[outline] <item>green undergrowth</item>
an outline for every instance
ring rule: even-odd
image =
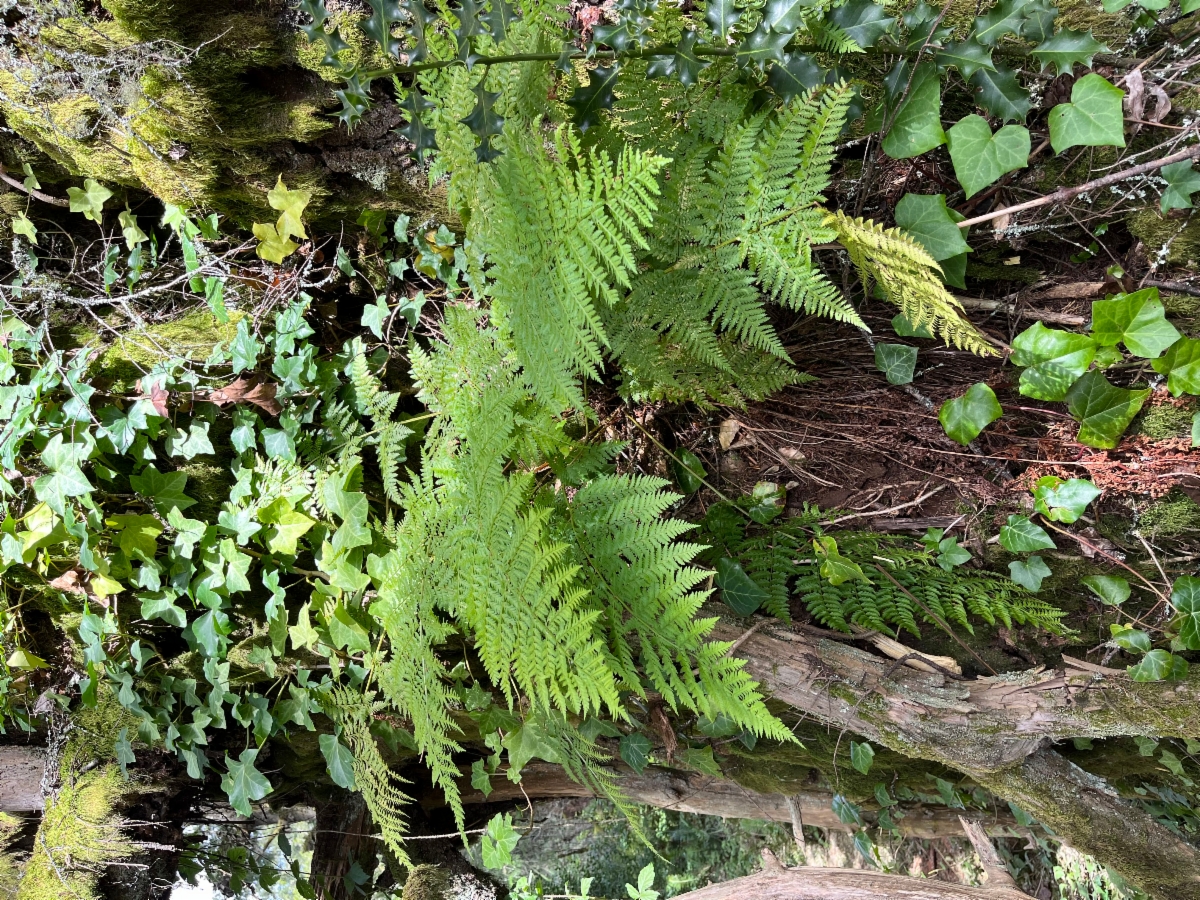
[[[1200,505],[1180,490],[1176,489],[1163,498],[1152,502],[1143,509],[1138,519],[1138,527],[1148,538],[1177,538],[1190,534],[1200,533]]]

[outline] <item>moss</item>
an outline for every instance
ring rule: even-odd
[[[70,779],[72,772],[80,771],[96,762],[115,762],[115,741],[122,728],[127,728],[129,735],[135,734],[139,723],[138,719],[118,702],[111,689],[102,683],[98,688],[96,705],[92,707],[81,706],[73,715],[70,736],[62,755],[61,776],[66,780]]]
[[[97,896],[96,887],[99,872],[107,865],[132,853],[131,844],[120,834],[120,823],[113,814],[114,808],[124,790],[124,784],[119,771],[114,765],[85,773],[64,786],[46,808],[15,900],[58,900],[63,897],[87,900]]]
[[[1156,538],[1166,538],[1175,537],[1187,533],[1200,531],[1200,505],[1180,491],[1174,491],[1166,497],[1153,503],[1144,510],[1139,518],[1139,528],[1149,536]]]
[[[449,897],[450,883],[450,876],[447,870],[441,867],[432,865],[418,865],[411,870],[405,883],[401,896],[402,900],[442,900]]]
[[[1131,17],[1123,12],[1115,14],[1107,13],[1093,0],[1059,0],[1055,4],[1060,11],[1055,24],[1058,29],[1069,28],[1078,31],[1091,31],[1096,39],[1115,51],[1124,45],[1132,33],[1133,25]]]
[[[186,490],[187,494],[197,500],[196,506],[189,508],[189,515],[207,521],[216,521],[221,505],[228,496],[234,481],[232,474],[228,467],[221,467],[201,462],[193,462],[179,468],[188,478]]]
[[[1126,216],[1126,223],[1131,233],[1143,242],[1151,256],[1159,253],[1166,247],[1165,263],[1195,267],[1200,259],[1200,220],[1186,214],[1179,218],[1162,215],[1156,208],[1147,208]]]
[[[110,345],[91,364],[91,377],[109,379],[114,386],[126,391],[133,390],[134,384],[147,370],[173,356],[199,361],[206,360],[218,343],[230,341],[236,334],[237,323],[245,313],[230,310],[228,323],[220,324],[206,307],[200,307],[176,319],[131,332],[123,320],[114,319],[112,330],[99,334],[93,331],[79,332],[75,338],[82,344]]]
[[[330,12],[329,23],[339,29],[340,36],[350,46],[336,55],[343,69],[374,69],[387,67],[388,63],[377,44],[367,38],[360,28],[360,23],[368,17],[364,13],[352,10],[339,10]],[[296,33],[292,47],[292,52],[298,65],[307,70],[317,73],[323,81],[339,85],[344,80],[333,67],[321,65],[325,52],[324,45],[309,42],[303,33]]]
[[[1168,402],[1151,406],[1142,413],[1139,420],[1133,425],[1136,432],[1155,440],[1161,440],[1190,436],[1193,412],[1192,406],[1178,406]]]
[[[967,277],[981,281],[1003,281],[1024,284],[1033,284],[1042,278],[1042,272],[1034,266],[1010,265],[1005,262],[1015,255],[1009,247],[987,250],[980,250],[968,255]]]

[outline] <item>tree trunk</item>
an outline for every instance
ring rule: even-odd
[[[747,669],[776,700],[828,724],[862,735],[906,756],[939,762],[969,776],[998,796],[1022,806],[1075,848],[1093,855],[1154,896],[1168,900],[1200,900],[1200,850],[1179,839],[1140,808],[1120,798],[1103,780],[1087,774],[1047,747],[1055,741],[1076,737],[1101,738],[1117,736],[1190,737],[1200,736],[1200,672],[1179,683],[1133,683],[1125,673],[1064,658],[1064,670],[1021,673],[959,682],[885,661],[843,643],[797,634],[780,623],[767,623],[747,636],[738,653],[747,660]],[[746,624],[719,624],[715,637],[734,641],[746,634]]]
[[[680,900],[1023,900],[1031,900],[1029,895],[1013,888],[963,886],[935,880],[848,869],[799,867],[787,869],[770,869],[757,874],[713,885],[678,896]]]

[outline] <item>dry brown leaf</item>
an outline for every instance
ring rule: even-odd
[[[138,399],[146,399],[150,400],[154,408],[156,414],[163,418],[170,418],[170,414],[165,401],[169,398],[169,392],[158,383],[153,384],[149,393],[145,392],[141,385],[140,378],[136,383],[136,387],[141,395]]]
[[[257,406],[270,415],[275,416],[281,412],[281,405],[276,399],[277,385],[272,382],[260,382],[243,378],[239,378],[230,384],[209,394],[205,399],[219,407],[244,402]]]
[[[1145,108],[1145,83],[1140,70],[1134,69],[1126,75],[1124,80],[1127,90],[1125,98],[1125,106],[1129,118],[1136,120],[1143,120]],[[1136,134],[1140,127],[1140,123],[1136,121],[1132,125],[1131,131]]]
[[[1165,117],[1169,114],[1172,108],[1172,103],[1169,97],[1162,87],[1153,84],[1149,89],[1156,102],[1153,111],[1147,115],[1147,120],[1156,123],[1161,123]]]
[[[734,418],[729,418],[722,422],[719,429],[719,442],[720,446],[723,451],[728,450],[734,442],[742,426],[740,422]]]
[[[74,569],[68,569],[59,576],[53,579],[49,582],[49,586],[58,590],[66,591],[72,593],[84,594],[86,592],[81,582],[81,574],[80,570]]]

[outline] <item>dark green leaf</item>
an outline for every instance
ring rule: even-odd
[[[1041,43],[1030,52],[1040,62],[1043,70],[1052,63],[1056,68],[1056,75],[1071,74],[1076,63],[1090,68],[1094,54],[1108,52],[1108,48],[1094,39],[1091,31],[1081,32],[1065,28]]]
[[[723,45],[727,43],[733,29],[741,18],[741,13],[738,9],[735,0],[707,0],[705,12],[705,20],[711,28],[718,44]]]
[[[459,121],[468,126],[472,133],[482,140],[476,151],[477,159],[481,162],[487,162],[500,154],[492,145],[492,137],[502,133],[504,120],[495,110],[495,104],[502,94],[485,90],[482,82],[472,90],[476,97],[476,105],[469,115]]]
[[[823,72],[812,56],[800,53],[785,53],[782,62],[772,64],[768,72],[768,85],[781,97],[785,99],[805,94],[823,82]]]
[[[982,45],[993,48],[1002,37],[1008,34],[1018,34],[1023,25],[1024,19],[1023,10],[1029,0],[1001,0],[986,13],[975,20],[973,39]]]
[[[1081,578],[1081,583],[1087,587],[1106,605],[1118,606],[1130,597],[1131,591],[1128,581],[1123,576],[1092,575]]]
[[[672,462],[672,469],[676,483],[684,494],[690,494],[699,489],[702,485],[707,473],[703,464],[699,457],[691,451],[686,449],[681,449],[675,453]]]
[[[784,54],[783,50],[791,35],[773,32],[760,27],[735,47],[735,58],[738,64],[744,67],[753,65],[761,69],[773,61],[782,62]]]
[[[271,790],[270,781],[254,766],[259,750],[254,748],[243,750],[236,762],[226,755],[225,759],[228,772],[222,777],[221,786],[226,794],[233,809],[242,815],[249,817],[254,813],[250,803],[263,799]]]
[[[1050,575],[1051,571],[1040,556],[1034,555],[1023,561],[1014,561],[1009,563],[1010,574],[1013,581],[1032,592],[1036,592],[1040,590],[1043,580]]]
[[[908,92],[898,107],[891,126],[883,142],[884,152],[894,159],[903,159],[919,155],[945,143],[945,134],[942,129],[940,117],[941,86],[936,62],[927,62],[919,65],[913,75]]]
[[[885,374],[888,382],[895,385],[910,384],[913,379],[918,352],[917,348],[905,345],[881,343],[877,343],[875,349],[875,362],[878,369]]]
[[[964,79],[970,79],[975,72],[981,69],[995,70],[991,55],[993,50],[980,44],[972,38],[955,43],[949,44],[937,53],[936,60],[939,66],[948,66],[952,65],[958,68]]]
[[[851,741],[850,750],[852,768],[865,775],[869,773],[874,759],[875,754],[873,748],[870,744],[865,742],[861,743]]]
[[[1152,366],[1156,372],[1168,375],[1167,386],[1172,396],[1177,397],[1184,393],[1196,395],[1200,394],[1200,341],[1184,337],[1173,344],[1161,358],[1152,361]]]
[[[861,48],[865,49],[874,46],[884,34],[888,33],[896,21],[895,17],[888,16],[883,5],[867,0],[852,0],[827,14],[828,20],[842,30]]]
[[[1128,666],[1128,672],[1132,680],[1136,682],[1176,681],[1186,678],[1188,670],[1188,664],[1186,660],[1162,649],[1158,649],[1149,651],[1137,665]]]
[[[1008,551],[1014,553],[1023,553],[1046,549],[1056,549],[1056,545],[1044,529],[1030,521],[1028,517],[1020,515],[1010,515],[1005,525],[1001,527],[999,537],[1000,544]]]
[[[354,771],[354,757],[351,751],[334,734],[321,734],[319,738],[319,746],[327,764],[327,769],[331,779],[336,785],[344,789],[352,791],[356,789]]]
[[[977,102],[992,115],[1004,121],[1024,122],[1029,111],[1033,106],[1028,91],[1021,87],[1014,72],[1008,69],[995,69],[979,68],[970,78],[970,83],[977,88]]]
[[[963,229],[959,228],[946,204],[944,195],[921,195],[907,194],[896,204],[895,217],[896,223],[924,246],[935,260],[945,260],[970,251],[970,247],[964,239]]]
[[[636,774],[641,775],[648,764],[652,746],[649,740],[640,733],[634,732],[621,738],[618,749],[620,757]]]
[[[577,87],[571,98],[565,102],[574,109],[575,121],[581,131],[585,132],[600,121],[600,114],[602,110],[610,109],[615,98],[614,91],[620,69],[619,64],[615,62],[609,68],[597,67],[589,72],[589,84],[585,87]]]
[[[1200,578],[1192,576],[1181,576],[1175,580],[1170,598],[1176,614],[1172,625],[1178,632],[1180,642],[1187,650],[1200,650]]]
[[[767,593],[748,576],[738,562],[727,557],[722,557],[717,562],[714,583],[721,591],[722,600],[738,615],[748,616],[756,612],[767,598]]]
[[[1168,184],[1161,197],[1161,210],[1165,213],[1172,209],[1193,209],[1191,194],[1200,189],[1200,173],[1194,169],[1192,161],[1184,160],[1162,168],[1159,173]]]
[[[1114,449],[1121,437],[1150,394],[1150,389],[1132,390],[1115,387],[1098,371],[1092,370],[1077,380],[1065,397],[1070,414],[1081,424],[1077,440],[1081,443],[1102,449]]]

